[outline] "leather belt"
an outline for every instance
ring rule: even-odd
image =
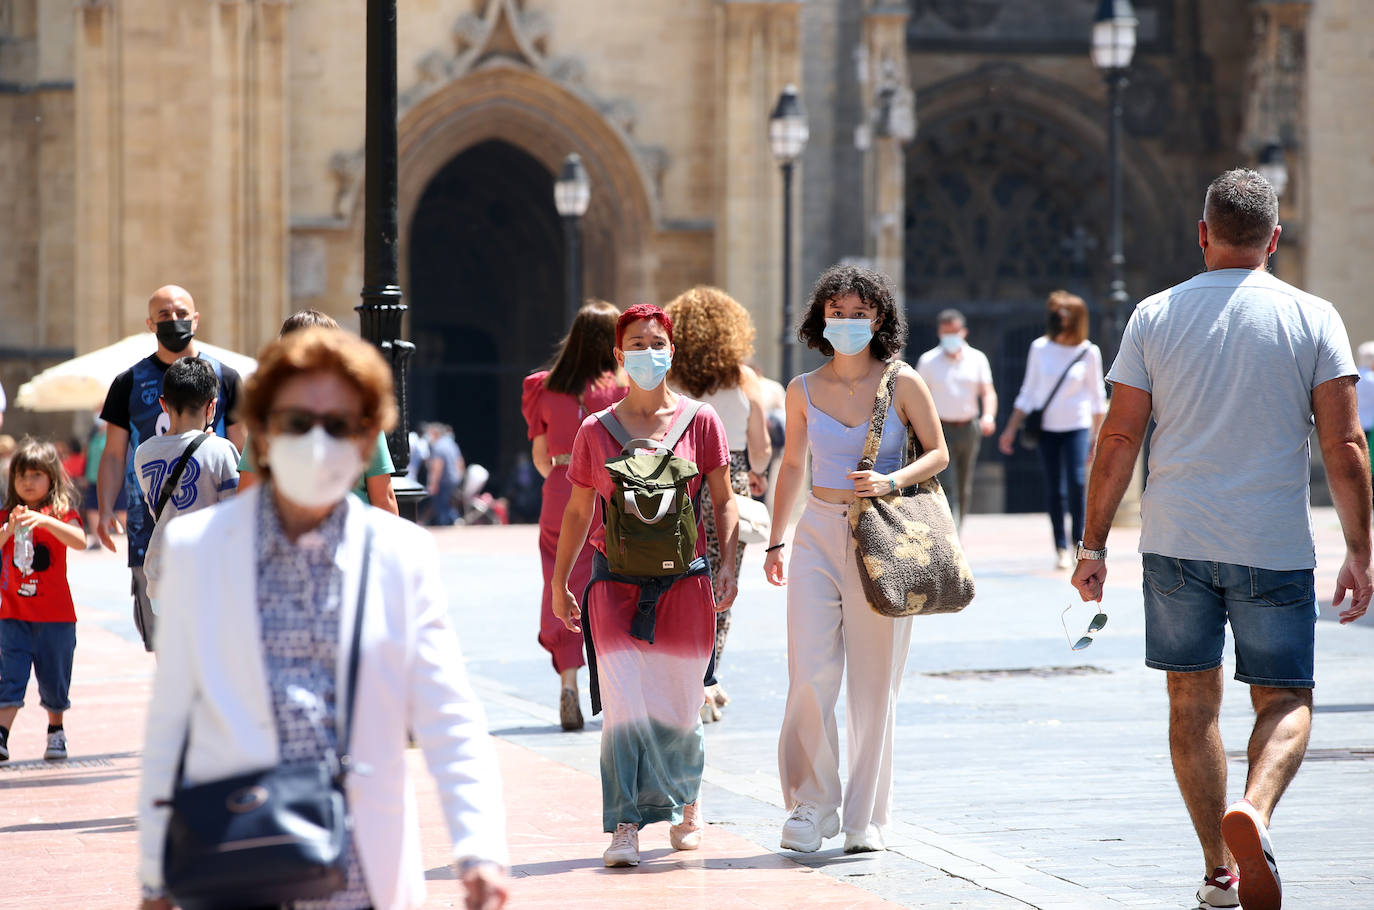
[[[570,464],[571,458],[571,453],[565,453],[552,456],[551,461],[553,466],[566,466]]]
[[[946,426],[953,427],[962,427],[974,422],[973,419],[958,421],[943,420],[942,418],[941,423]]]

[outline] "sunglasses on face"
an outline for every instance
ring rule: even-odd
[[[317,412],[304,409],[287,408],[270,411],[267,417],[267,425],[270,432],[281,435],[296,436],[307,434],[316,426],[321,426],[329,436],[339,439],[346,439],[360,436],[367,430],[360,418],[351,414],[336,412]]]
[[[1108,619],[1107,615],[1099,610],[1091,619],[1085,633],[1075,638],[1074,633],[1070,632],[1068,625],[1068,616],[1076,605],[1071,603],[1061,614],[1061,623],[1064,627],[1067,639],[1072,650],[1077,651],[1085,649],[1093,643],[1093,635],[1105,627]]]

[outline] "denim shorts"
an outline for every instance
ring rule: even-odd
[[[52,711],[65,711],[70,708],[69,691],[76,638],[75,622],[31,622],[14,619],[0,619],[0,707],[18,707],[23,705],[31,669],[36,678],[42,707]]]
[[[1314,642],[1317,613],[1314,573],[1311,569],[1280,571],[1226,563],[1181,559],[1148,553],[1143,555],[1143,586],[1146,624],[1146,665],[1157,669],[1179,672],[1194,672],[1214,669],[1222,664],[1226,623],[1230,623],[1235,644],[1236,680],[1254,685],[1282,688],[1314,688]]]

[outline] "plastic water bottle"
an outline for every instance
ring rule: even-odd
[[[32,529],[25,526],[20,526],[15,531],[13,536],[14,540],[13,563],[22,575],[32,572],[34,553],[32,534]]]

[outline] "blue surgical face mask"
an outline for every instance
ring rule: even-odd
[[[669,348],[624,351],[624,368],[630,379],[640,388],[645,391],[650,391],[658,387],[663,381],[671,365],[672,355]]]
[[[964,340],[960,334],[943,334],[939,336],[939,342],[941,346],[947,353],[954,354],[961,350],[964,344]]]
[[[873,336],[872,321],[868,318],[845,319],[827,318],[823,336],[832,346],[837,353],[848,355],[856,355],[862,352],[868,347]]]

